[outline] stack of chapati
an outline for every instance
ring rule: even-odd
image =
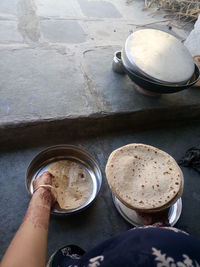
[[[106,167],[106,174],[109,186],[114,194],[123,204],[132,209],[143,212],[157,212],[166,209],[176,202],[178,198],[182,195],[184,183],[183,175],[181,170],[174,159],[167,153],[156,148],[155,147],[143,144],[129,144],[118,149],[112,152],[108,160]]]
[[[53,175],[52,185],[55,189],[56,193],[55,196],[58,203],[61,209],[69,210],[78,208],[84,204],[89,198],[91,194],[93,184],[91,178],[83,166],[75,162],[68,160],[63,160],[52,163],[47,170]]]

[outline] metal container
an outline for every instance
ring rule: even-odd
[[[114,204],[116,208],[122,217],[128,222],[134,226],[144,226],[145,224],[142,217],[139,216],[136,211],[133,210],[127,207],[112,194]],[[170,225],[173,226],[175,225],[180,217],[182,210],[182,201],[180,197],[170,208],[168,214],[168,220]]]
[[[28,192],[31,196],[33,193],[33,180],[38,178],[43,172],[47,171],[49,164],[50,164],[56,161],[63,160],[69,160],[77,163],[81,165],[87,172],[92,180],[93,188],[92,192],[88,200],[81,206],[75,209],[69,210],[63,210],[56,208],[52,210],[52,214],[59,215],[66,215],[75,213],[79,212],[89,206],[93,202],[97,195],[100,189],[102,181],[102,176],[101,171],[97,163],[93,157],[86,151],[81,148],[75,146],[69,145],[59,145],[50,147],[39,153],[31,162],[28,167],[26,175],[25,184]]]
[[[128,37],[122,50],[122,61],[125,68],[129,69],[139,76],[152,80],[158,83],[167,84],[184,84],[191,79],[195,69],[195,65],[193,59],[191,55],[187,49],[177,38],[170,34],[160,30],[152,29],[143,29],[135,32]]]
[[[193,86],[199,80],[200,72],[198,67],[195,63],[195,69],[193,75],[189,81],[187,83],[183,84],[173,84],[165,83],[163,84],[161,83],[145,77],[136,73],[132,70],[126,66],[124,64],[122,61],[122,57],[119,50],[114,55],[115,61],[115,69],[112,70],[118,69],[117,70],[119,71],[116,72],[127,74],[132,81],[142,88],[148,91],[155,93],[162,94],[175,93],[189,88]],[[118,57],[117,59],[115,58]]]
[[[112,66],[113,71],[120,74],[124,74],[125,73],[124,68],[121,57],[121,51],[116,51],[114,54],[114,56]]]
[[[164,94],[175,93],[189,88],[193,86],[199,79],[200,74],[199,69],[196,64],[195,66],[195,71],[191,79],[185,84],[176,84],[178,85],[170,84],[161,84],[155,81],[152,81],[147,78],[143,78],[143,77],[138,75],[132,71],[128,69],[124,68],[125,71],[131,80],[144,89],[155,93]]]

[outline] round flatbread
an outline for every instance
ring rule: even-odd
[[[48,170],[53,176],[52,182],[52,186],[56,188],[56,198],[59,205],[61,209],[69,210],[78,208],[84,204],[89,198],[91,194],[93,185],[92,180],[90,176],[83,166],[77,163],[73,162],[69,160],[62,160],[53,163],[49,165]]]
[[[172,205],[182,194],[184,181],[182,172],[174,159],[167,153],[152,146],[141,144],[129,144],[112,152],[108,160],[106,167],[106,175],[110,188],[118,199],[128,207],[137,210],[149,212],[161,210]]]

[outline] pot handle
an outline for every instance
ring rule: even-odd
[[[121,51],[116,51],[114,54],[112,65],[112,68],[114,72],[121,74],[125,74],[124,68],[121,57]]]

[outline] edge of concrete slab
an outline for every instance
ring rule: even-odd
[[[193,120],[198,120],[200,115],[200,105],[192,105],[194,106],[175,107],[168,109],[156,109],[140,110],[136,112],[104,113],[95,113],[88,116],[70,116],[63,118],[52,119],[50,118],[41,120],[19,121],[8,122],[0,124],[0,141],[1,149],[6,148],[5,149],[22,146],[34,146],[38,144],[44,143],[45,139],[46,138],[53,141],[57,137],[66,135],[70,138],[78,138],[86,136],[96,135],[98,136],[104,133],[128,129],[138,130],[163,126],[168,123],[184,123]]]

